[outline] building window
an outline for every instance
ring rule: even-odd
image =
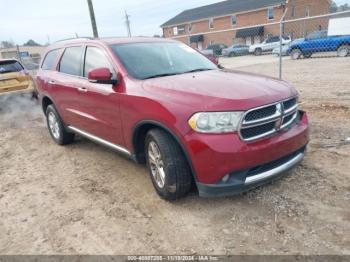
[[[237,21],[237,16],[236,15],[232,15],[231,18],[231,23],[232,25],[236,25]]]
[[[271,8],[268,8],[268,19],[270,20],[274,19],[274,11],[273,7],[269,7]]]
[[[183,24],[182,26],[178,26],[177,29],[179,35],[182,35],[186,33],[185,28],[185,27]]]
[[[310,7],[306,7],[305,16],[308,17],[310,16]]]
[[[209,28],[212,29],[214,28],[214,20],[215,19],[211,18],[209,20]]]
[[[292,11],[291,16],[294,17],[296,16],[296,11],[295,6],[292,6]]]
[[[188,32],[191,33],[192,31],[192,24],[191,22],[188,26]]]
[[[175,27],[173,29],[173,35],[176,35],[174,36],[178,35],[178,29],[179,28]]]

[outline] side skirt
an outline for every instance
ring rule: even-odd
[[[102,145],[110,148],[114,150],[124,154],[127,156],[132,158],[131,152],[127,150],[127,149],[123,147],[112,143],[96,136],[79,129],[72,126],[68,126],[67,129],[72,132],[76,133],[92,141]]]

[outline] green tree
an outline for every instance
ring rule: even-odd
[[[350,10],[350,8],[349,4],[342,4],[344,5],[340,5],[338,8],[338,11],[345,11]]]
[[[14,41],[1,41],[0,43],[0,47],[3,48],[12,48],[16,45],[12,42]]]
[[[337,12],[338,11],[338,7],[336,3],[337,2],[332,1],[331,7],[330,8],[330,12],[333,13]]]
[[[28,40],[25,44],[24,42],[24,46],[40,46],[40,44],[39,44],[33,40],[32,39]]]

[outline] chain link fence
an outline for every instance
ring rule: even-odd
[[[315,63],[321,63],[325,61],[322,58],[336,57],[350,59],[350,11],[341,12],[303,18],[286,20],[284,15],[280,22],[280,44],[278,52],[279,57],[279,78],[283,79],[283,70],[284,56],[289,56],[291,60],[295,60],[295,66],[297,66],[297,60],[304,59],[315,59]],[[283,36],[289,35],[289,40],[287,41],[283,40]]]

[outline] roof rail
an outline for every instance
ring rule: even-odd
[[[78,39],[93,40],[98,38],[90,37],[71,37],[73,38],[62,39],[54,42],[54,43],[66,41],[71,40],[80,40]]]

